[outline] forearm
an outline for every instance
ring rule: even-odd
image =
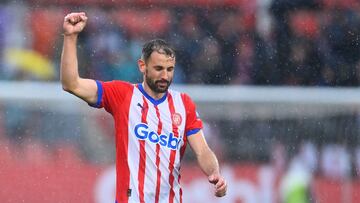
[[[82,31],[86,24],[87,18],[84,12],[78,13],[71,13],[65,16],[64,21],[63,27],[64,31],[64,35],[63,48],[61,56],[60,73],[60,79],[64,90],[69,92],[82,99],[88,103],[93,104],[97,103],[97,85],[95,81],[91,79],[86,79],[80,78],[78,71],[77,48],[77,40],[78,34]]]
[[[217,159],[214,153],[208,147],[206,150],[198,155],[197,156],[197,160],[200,167],[204,173],[208,176],[215,174],[219,174],[219,164]]]
[[[61,57],[60,76],[61,82],[64,90],[70,91],[76,88],[79,78],[78,67],[77,52],[76,47],[77,39],[77,35],[64,35],[63,49]]]

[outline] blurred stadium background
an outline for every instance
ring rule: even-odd
[[[85,11],[89,17],[88,25],[79,40],[80,76],[105,80],[119,79],[137,83],[141,79],[136,66],[143,42],[154,37],[164,38],[174,44],[177,50],[176,76],[173,88],[189,93],[197,103],[199,112],[205,123],[206,138],[218,157],[224,174],[228,181],[229,189],[227,196],[221,199],[213,197],[211,187],[198,167],[189,148],[182,167],[182,182],[184,190],[184,202],[269,203],[360,203],[360,2],[356,0],[170,0],[120,0],[116,1],[108,0],[2,0],[0,7],[0,202],[9,203],[77,202],[106,203],[113,202],[115,189],[113,124],[109,116],[104,111],[90,108],[85,103],[62,91],[59,81],[59,62],[62,45],[62,22],[65,14],[72,11]]]

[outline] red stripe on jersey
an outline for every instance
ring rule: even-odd
[[[174,179],[173,171],[176,154],[176,150],[172,150],[170,156],[169,171],[170,172],[169,176],[170,192],[169,199],[169,203],[173,203],[174,198],[175,194],[173,187]],[[173,100],[171,95],[169,92],[168,97],[168,101],[171,118],[175,113],[175,109]],[[174,123],[172,120],[172,129],[175,137],[178,137],[178,128]]]
[[[160,146],[158,143],[156,146],[156,161],[157,173],[156,186],[155,203],[158,203],[159,201],[160,190],[161,178],[161,172],[159,167],[160,163],[160,158],[159,154],[160,150]],[[162,124],[160,116],[160,113],[158,108],[155,104],[156,113],[157,117],[159,122],[158,123],[158,127],[157,132],[160,136],[161,134],[162,128]]]
[[[180,203],[182,203],[182,189],[180,186],[180,193],[179,191],[180,195]],[[179,173],[178,181],[180,184],[181,176]]]
[[[145,140],[139,140],[140,150],[139,168],[138,173],[138,178],[139,186],[138,184],[139,196],[140,202],[142,203],[146,202],[144,200],[144,188],[145,176],[146,158],[145,144]],[[142,123],[143,123],[147,124],[147,120],[148,108],[149,110],[148,104],[144,96],[143,97],[143,98],[142,118],[141,119]]]
[[[130,171],[128,163],[128,138],[129,140],[128,134],[128,130],[126,127],[116,128],[120,131],[116,134],[122,137],[116,136],[116,142],[117,158],[116,162],[117,172],[117,182],[116,189],[117,187],[116,200],[119,202],[128,202],[128,193],[130,182]],[[115,119],[115,126],[127,126],[129,117],[129,108],[131,101],[133,89],[131,89],[129,94],[125,97],[122,104],[125,110],[123,119]]]

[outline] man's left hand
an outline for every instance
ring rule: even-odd
[[[227,184],[224,178],[219,174],[213,174],[208,177],[209,182],[215,185],[215,196],[220,197],[222,197],[226,195],[227,188]]]

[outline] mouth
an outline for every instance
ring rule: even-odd
[[[169,82],[167,81],[157,81],[156,84],[161,87],[163,87],[163,88],[168,86]]]

